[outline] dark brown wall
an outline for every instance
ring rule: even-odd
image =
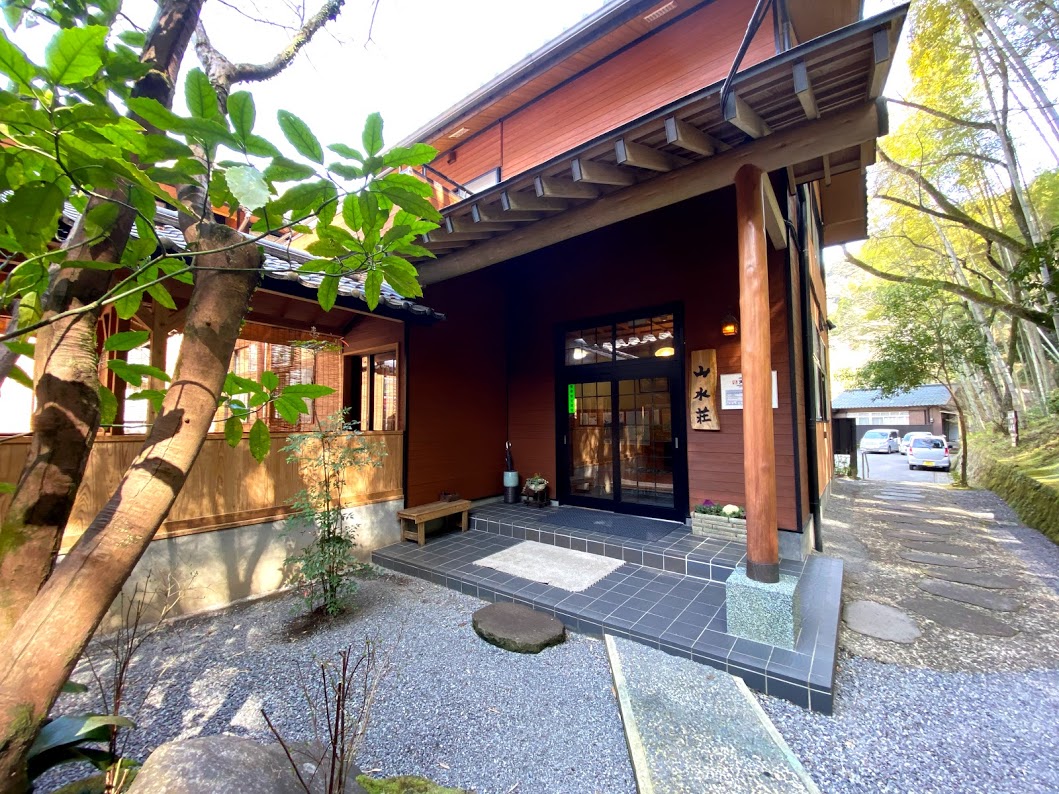
[[[720,334],[721,319],[727,312],[738,313],[738,274],[733,190],[726,190],[618,224],[486,270],[429,287],[423,302],[449,316],[443,324],[410,328],[408,498],[410,505],[434,499],[444,489],[472,498],[499,494],[504,439],[512,440],[517,470],[526,475],[538,471],[554,483],[556,475],[555,327],[577,320],[676,303],[684,305],[687,368],[691,349],[716,348],[720,373],[740,371],[739,336],[729,340]],[[786,252],[770,251],[772,366],[777,371],[779,408],[774,411],[780,527],[796,530],[794,460],[786,306]],[[693,431],[687,442],[691,504],[707,499],[744,504],[742,411],[722,410],[719,432]]]
[[[421,302],[447,314],[447,320],[431,325],[408,326],[406,428],[408,434],[406,501],[411,506],[436,500],[442,491],[456,492],[465,498],[479,498],[501,493],[507,424],[507,387],[504,297],[499,270],[493,267],[456,280],[429,286]]]

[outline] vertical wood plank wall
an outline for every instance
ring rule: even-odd
[[[466,182],[499,165],[505,180],[678,98],[725,79],[753,11],[754,0],[716,0],[603,62],[577,78],[562,85],[436,159],[431,165],[456,182]],[[770,15],[752,42],[741,64],[744,69],[775,55],[772,21]],[[457,154],[450,163],[452,150]]]
[[[245,442],[233,450],[221,437],[212,436],[207,439],[171,512],[155,538],[172,537],[227,527],[262,522],[290,514],[286,502],[305,486],[305,479],[297,464],[287,462],[281,450],[288,434],[272,434],[272,452],[260,465],[253,459]],[[78,492],[64,539],[64,549],[68,548],[84,530],[115,491],[122,475],[137,455],[143,442],[143,436],[118,436],[98,439],[90,455],[82,485]],[[364,433],[368,441],[380,447],[382,466],[351,470],[343,494],[343,506],[354,506],[400,498],[403,463],[403,434],[399,432]],[[0,442],[0,481],[17,481],[24,465],[29,443],[28,437]],[[0,511],[6,511],[11,496],[5,495],[0,498]]]
[[[453,280],[426,287],[423,303],[447,314],[447,320],[430,326],[409,325],[407,353],[408,372],[406,427],[408,435],[406,503],[413,506],[436,500],[442,491],[455,492],[464,498],[479,498],[501,493],[505,442],[507,438],[508,396],[505,295],[500,268],[490,268]]]
[[[686,349],[715,348],[721,374],[740,371],[739,342],[720,335],[721,317],[738,309],[734,193],[730,188],[621,223],[483,271],[428,287],[423,302],[448,314],[449,320],[431,327],[411,329],[409,348],[408,503],[435,500],[440,490],[453,490],[470,499],[500,494],[503,440],[511,438],[517,468],[523,475],[539,471],[552,482],[556,480],[555,325],[587,318],[679,301],[685,308]],[[774,410],[780,527],[800,530],[795,512],[794,461],[786,306],[786,253],[770,250],[772,366],[777,372],[779,408]],[[691,503],[705,499],[744,504],[741,410],[722,410],[720,432],[692,432],[687,441]]]

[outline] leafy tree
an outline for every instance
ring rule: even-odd
[[[362,272],[368,304],[374,309],[384,280],[407,297],[421,294],[409,256],[427,254],[413,242],[439,218],[424,185],[399,169],[431,161],[435,151],[426,146],[384,151],[382,122],[376,113],[367,120],[359,149],[342,143],[324,147],[303,120],[281,111],[279,120],[289,154],[255,132],[256,112],[252,95],[194,69],[183,86],[190,116],[180,116],[170,109],[180,63],[199,20],[201,0],[162,0],[150,30],[117,32],[121,9],[115,0],[4,3],[5,22],[14,31],[29,18],[56,28],[42,63],[35,62],[0,29],[0,72],[8,86],[0,91],[0,245],[11,268],[3,288],[3,302],[18,306],[17,326],[0,337],[16,353],[34,353],[33,385],[37,406],[28,461],[0,530],[0,633],[6,652],[0,660],[0,792],[24,790],[26,752],[79,655],[179,494],[220,403],[234,414],[225,429],[229,444],[241,443],[245,422],[251,451],[260,459],[267,451],[269,437],[257,415],[270,402],[285,417],[297,418],[320,387],[282,388],[265,373],[257,383],[227,373],[235,341],[262,271],[258,240],[282,229],[315,230],[314,259],[300,269],[319,281],[319,304],[327,311],[335,304],[340,278]],[[142,449],[105,507],[58,565],[56,553],[96,434],[115,401],[98,383],[95,333],[99,313],[108,306],[127,319],[147,297],[156,306],[176,308],[169,287],[180,280],[192,288],[172,387],[150,395],[158,412]],[[179,210],[187,251],[171,256],[158,238],[153,220],[158,202]],[[138,387],[146,376],[165,382],[165,373],[146,366],[110,364],[116,375]],[[80,210],[80,220],[59,250],[53,248],[65,200]],[[214,208],[253,213],[248,235],[215,221]],[[302,43],[341,7],[339,0],[311,18],[295,37]],[[133,334],[109,338],[111,349],[127,349],[144,341]],[[280,54],[289,62],[301,45]]]
[[[935,291],[914,285],[891,284],[880,287],[876,292],[878,311],[886,320],[885,327],[873,337],[871,359],[855,376],[859,386],[880,389],[885,396],[938,381],[947,387],[957,410],[962,451],[957,483],[967,485],[967,465],[968,439],[964,399],[959,384],[967,370],[986,366],[985,346],[980,329],[961,302],[951,300]]]

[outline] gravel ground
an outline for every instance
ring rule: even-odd
[[[128,701],[139,702],[149,671],[162,671],[130,736],[129,754],[142,759],[154,746],[174,738],[225,732],[262,739],[271,738],[259,711],[264,706],[286,738],[312,739],[302,688],[315,657],[328,657],[369,635],[392,653],[393,667],[381,686],[360,764],[376,774],[421,774],[448,785],[492,793],[635,792],[635,787],[603,643],[573,634],[565,644],[536,656],[512,655],[481,642],[470,627],[470,615],[482,602],[418,580],[390,574],[363,583],[354,615],[338,624],[291,641],[286,631],[297,603],[291,597],[264,601],[166,626],[146,643],[136,669],[143,672]],[[882,642],[842,627],[834,717],[813,714],[787,702],[761,695],[759,701],[823,792],[1059,792],[1059,628],[1054,621],[1059,600],[1059,547],[1019,523],[1008,507],[992,493],[922,485],[930,499],[904,507],[878,498],[880,484],[839,482],[828,510],[825,532],[829,550],[847,560],[846,599],[868,598],[897,606],[916,589],[923,567],[901,560],[892,534],[906,530],[894,518],[952,522],[959,530],[954,542],[976,545],[989,569],[1018,575],[1020,610],[1001,615],[1020,630],[1014,639],[985,637],[945,628],[916,615],[923,636],[908,646]],[[89,696],[63,696],[58,710],[83,711],[91,707]],[[68,775],[50,777],[39,790],[45,791]],[[83,665],[74,679],[89,680]]]
[[[983,637],[939,626],[914,615],[924,635],[910,645],[887,643],[841,628],[834,717],[814,714],[777,699],[759,695],[759,701],[824,792],[1059,792],[1059,736],[1059,670],[1055,620],[1059,548],[1038,532],[1021,525],[1005,503],[989,491],[962,491],[928,486],[929,504],[897,509],[876,499],[879,486],[839,481],[825,521],[825,539],[847,562],[845,601],[864,597],[899,607],[902,596],[915,592],[914,582],[922,576],[922,568],[895,557],[892,517],[944,517],[959,526],[957,542],[979,544],[981,559],[991,571],[1017,574],[1023,585],[1012,593],[1024,604],[1017,612],[1003,615],[1021,630],[1015,638]]]
[[[209,616],[171,624],[146,642],[137,665],[139,685],[130,692],[129,703],[139,702],[151,672],[166,664],[131,733],[127,753],[142,760],[152,748],[168,740],[205,734],[228,733],[262,739],[271,738],[259,709],[264,708],[286,739],[307,740],[313,738],[302,689],[316,657],[331,657],[350,643],[361,644],[366,635],[377,640],[393,662],[374,703],[367,740],[357,759],[363,769],[379,775],[419,774],[445,785],[489,792],[532,794],[636,791],[603,642],[572,634],[566,643],[534,656],[509,653],[482,642],[472,630],[469,617],[483,602],[412,578],[388,574],[361,584],[355,615],[339,624],[292,641],[285,632],[297,603],[289,597],[258,602]],[[89,695],[63,696],[59,710],[78,712],[93,707]],[[77,776],[69,772],[45,780],[42,791]],[[73,679],[87,682],[90,676],[82,665]]]

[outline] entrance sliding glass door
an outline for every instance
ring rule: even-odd
[[[680,341],[672,314],[667,313],[643,320],[617,321],[593,328],[566,332],[560,382],[561,423],[559,427],[560,479],[558,493],[562,502],[658,517],[683,518],[686,499],[686,466],[681,444],[684,429]]]

